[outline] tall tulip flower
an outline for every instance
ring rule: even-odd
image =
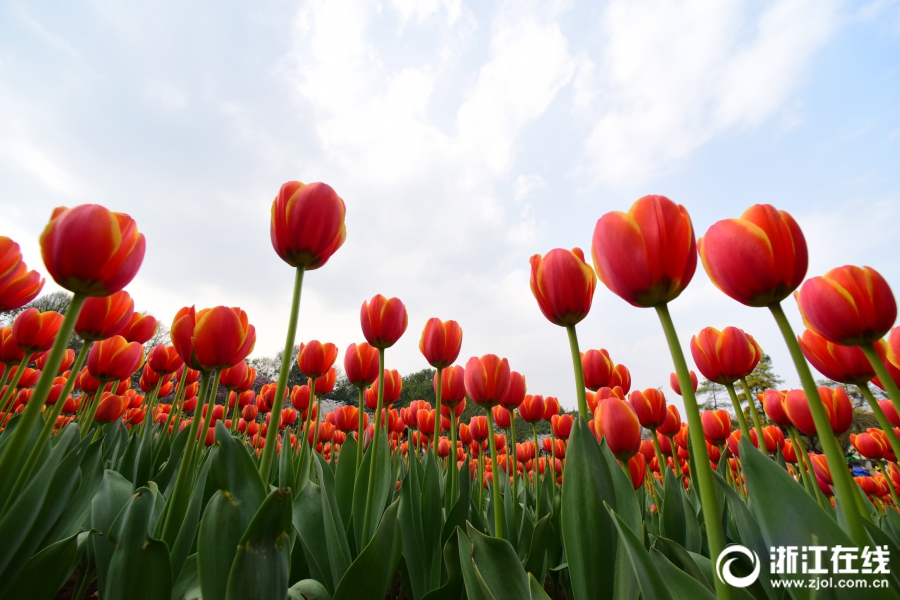
[[[301,344],[299,350],[297,360],[298,366],[301,372],[310,378],[315,379],[325,376],[336,360],[338,353],[338,348],[334,344],[328,343],[322,343],[317,340],[313,340],[305,344]]]
[[[23,260],[19,245],[8,237],[0,236],[0,310],[9,311],[17,309],[25,305],[35,298],[43,287],[45,281],[37,271],[29,271]]]
[[[601,387],[609,387],[615,365],[609,356],[608,352],[604,349],[591,349],[581,354],[581,357],[585,383],[586,388],[594,392],[598,391]]]
[[[663,196],[651,195],[638,199],[627,212],[609,212],[598,220],[593,233],[592,252],[594,267],[600,280],[614,293],[634,306],[655,308],[665,333],[683,394],[698,471],[693,477],[699,486],[701,502],[707,518],[707,530],[711,559],[715,561],[726,543],[717,511],[716,491],[702,430],[699,409],[691,385],[688,368],[668,308],[668,303],[677,298],[690,282],[696,269],[697,249],[692,222],[686,209]],[[717,580],[716,588],[720,595],[728,595],[723,583]]]
[[[136,342],[142,345],[147,343],[156,334],[158,327],[157,319],[151,315],[143,315],[139,313],[133,313],[131,319],[120,333],[128,342]]]
[[[363,409],[365,389],[377,380],[379,371],[379,351],[367,342],[362,342],[358,344],[352,343],[347,347],[344,357],[344,370],[349,382],[358,388],[358,405],[360,410],[358,417],[358,439],[356,464],[358,468],[362,461],[363,439],[365,425],[364,420],[365,410]]]
[[[331,187],[323,183],[304,184],[298,181],[290,181],[282,185],[271,206],[270,236],[273,247],[280,258],[294,269],[295,278],[288,327],[277,384],[276,405],[272,407],[277,422],[280,414],[286,389],[297,326],[302,285],[305,272],[317,269],[325,264],[343,244],[346,237],[345,218],[346,208],[344,202]],[[264,481],[268,481],[277,444],[278,426],[272,426],[267,432],[259,467],[259,471]]]
[[[442,406],[442,387],[441,382],[443,369],[451,366],[458,358],[462,342],[462,329],[455,320],[442,321],[438,318],[432,317],[426,323],[420,339],[419,346],[420,351],[432,367],[436,369],[435,375],[436,411],[440,415]],[[439,441],[436,435],[434,441],[434,450],[436,454]],[[451,423],[451,431],[455,431],[455,423]]]
[[[674,372],[670,374],[670,381],[669,379],[670,386],[673,391],[680,396],[682,395],[680,384],[678,380],[678,375]],[[690,379],[694,392],[696,392],[698,385],[698,379],[695,372],[692,369],[689,373]]]
[[[612,396],[598,405],[594,417],[595,431],[597,436],[606,439],[608,445],[614,456],[624,462],[639,452],[641,444],[641,424],[635,412],[629,404]]]
[[[570,251],[563,249],[553,249],[544,256],[537,255],[531,256],[531,289],[541,311],[550,322],[566,328],[569,340],[575,376],[576,391],[580,415],[586,420],[590,418],[586,400],[584,375],[575,326],[586,317],[590,309],[596,285],[596,277],[585,261],[583,250],[575,248]]]
[[[845,466],[842,450],[834,436],[827,433],[829,428],[827,411],[819,399],[815,381],[805,360],[792,328],[780,303],[799,286],[805,276],[808,265],[807,245],[801,229],[790,215],[769,205],[754,205],[738,219],[728,219],[715,223],[699,242],[699,250],[704,267],[714,285],[734,299],[748,306],[769,308],[777,323],[790,352],[807,397],[812,398],[809,405],[818,430],[826,433],[819,439],[832,470],[836,473],[835,488],[850,536],[859,544],[866,544],[868,537],[862,523],[863,516],[857,508],[855,486]]]
[[[622,364],[616,364],[613,369],[612,375],[608,387],[614,389],[617,387],[621,389],[623,394],[627,394],[630,390],[632,382],[630,372],[626,366]]]
[[[88,370],[93,377],[101,382],[118,381],[127,379],[142,366],[144,359],[142,346],[136,342],[127,342],[124,337],[117,335],[93,345],[89,354],[87,362]]]

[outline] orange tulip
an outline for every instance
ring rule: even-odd
[[[586,262],[583,251],[579,248],[575,248],[570,251],[563,249],[553,249],[542,257],[536,253],[530,258],[531,270],[530,286],[541,311],[548,320],[557,325],[568,326],[576,324],[586,317],[590,309],[596,284],[596,277]]]
[[[542,396],[538,395],[526,395],[523,401],[518,408],[519,414],[525,422],[535,424],[542,420],[544,416],[544,400]]]
[[[897,304],[890,288],[882,276],[870,267],[843,266],[831,270],[823,276],[811,278],[805,282],[796,295],[799,308],[807,327],[834,343],[850,346],[858,346],[878,341],[889,332],[897,317]]]
[[[712,327],[706,327],[691,339],[690,348],[695,363],[699,371],[709,380],[721,384],[730,384],[742,377],[749,375],[755,368],[762,356],[762,351],[752,337],[737,327],[727,327],[720,331]]]
[[[90,341],[99,341],[121,333],[130,324],[134,311],[134,302],[127,291],[121,290],[107,296],[87,299],[84,304],[75,324],[75,331],[82,339]]]
[[[506,393],[501,400],[501,405],[510,410],[517,408],[525,399],[527,387],[525,377],[521,374],[515,371],[510,371],[510,383]]]
[[[285,262],[294,267],[302,266],[309,270],[320,268],[345,243],[346,231],[344,222],[346,209],[343,201],[329,185],[322,183],[304,184],[298,181],[290,181],[282,185],[271,206],[270,236],[274,250]]]
[[[488,425],[486,416],[473,416],[470,420],[468,427],[469,432],[473,440],[477,442],[481,442],[488,439]],[[462,436],[462,428],[461,430],[461,438]]]
[[[727,219],[715,223],[698,242],[699,253],[704,267],[714,285],[730,297],[748,306],[760,307],[769,306],[783,300],[803,281],[808,265],[807,247],[802,231],[790,215],[769,205],[754,205],[745,211],[739,219]]]
[[[636,415],[640,425],[648,429],[655,430],[665,422],[668,414],[665,396],[661,391],[655,388],[649,388],[643,391],[636,391],[631,393],[628,398],[628,403],[631,407]]]
[[[256,392],[253,390],[248,390],[241,392],[231,392],[229,395],[229,408],[233,408],[236,401],[239,409],[242,409],[247,406],[252,404],[256,397]]]
[[[43,260],[49,273],[60,286],[72,292],[93,296],[106,296],[122,289],[134,278],[143,261],[145,249],[145,237],[138,231],[135,221],[125,213],[114,213],[99,205],[87,204],[71,208],[59,207],[54,210],[48,223],[40,237],[40,243]]]
[[[619,460],[626,461],[639,452],[641,444],[641,425],[635,412],[629,404],[612,396],[599,404],[594,414],[594,426],[597,438],[604,438],[610,450]]]
[[[19,245],[8,237],[0,236],[0,311],[9,311],[17,309],[29,303],[36,297],[43,287],[45,281],[37,271],[29,271],[23,260]]]
[[[442,406],[455,406],[464,402],[466,396],[465,381],[465,369],[461,366],[458,365],[442,369],[441,388],[441,394]],[[437,371],[433,378],[433,388],[437,393]]]
[[[631,376],[629,371],[625,365],[621,364],[616,364],[613,369],[613,372],[608,387],[614,389],[617,387],[621,388],[623,394],[627,394],[630,390],[631,386]]]
[[[469,359],[465,369],[465,381],[468,397],[475,403],[484,408],[489,409],[501,403],[508,390],[510,383],[510,369],[507,359],[490,354],[479,357],[473,357]]]
[[[880,460],[884,458],[886,449],[885,445],[883,445],[881,439],[867,432],[857,434],[851,434],[850,439],[851,443],[860,455],[871,460]]]
[[[807,329],[797,338],[804,355],[815,368],[826,377],[838,382],[848,384],[864,385],[875,376],[873,367],[862,351],[858,347],[835,344],[812,330]],[[884,345],[879,339],[877,345]]]
[[[169,345],[157,345],[148,354],[147,361],[152,370],[160,374],[167,374],[174,373],[180,369],[183,369],[184,361],[178,354],[174,347]]]
[[[764,410],[771,421],[780,426],[787,426],[791,424],[791,420],[785,409],[784,403],[787,393],[772,389],[767,389],[759,397],[763,405]]]
[[[242,309],[219,306],[210,309],[203,309],[197,312],[193,307],[180,309],[174,319],[170,333],[174,347],[182,359],[194,369],[209,371],[214,369],[230,367],[245,359],[252,351],[256,340],[255,327],[249,324],[247,314]]]
[[[673,435],[679,432],[681,428],[681,420],[680,413],[676,405],[668,405],[666,408],[667,414],[666,419],[662,425],[657,428],[657,433],[663,436]],[[665,438],[660,438],[661,446]]]
[[[608,352],[604,349],[595,350],[591,349],[581,354],[581,358],[585,384],[585,387],[594,392],[603,387],[608,387],[613,374],[615,365],[609,356]]]
[[[495,425],[503,429],[508,429],[510,426],[511,418],[510,411],[501,405],[496,405],[491,410],[494,420]]]
[[[670,375],[670,386],[673,391],[680,396],[682,395],[680,384],[677,377],[677,374],[673,372]],[[696,392],[698,385],[698,379],[695,372],[692,369],[689,373],[693,389]]]
[[[426,323],[419,344],[420,351],[430,365],[438,369],[447,368],[455,362],[460,352],[462,340],[462,330],[457,322],[452,320],[445,321],[432,317]]]
[[[28,308],[17,315],[13,322],[12,329],[13,338],[17,346],[22,350],[28,353],[45,352],[52,347],[63,320],[63,316],[55,311],[41,312],[34,308]]]
[[[399,399],[402,391],[402,378],[398,371],[385,369],[383,376],[384,386],[383,402],[384,406],[390,406]],[[377,406],[377,398],[379,386],[379,382],[377,380],[366,392],[365,402],[367,407],[374,410]]]
[[[378,350],[366,342],[358,344],[349,344],[344,356],[344,370],[349,382],[356,387],[366,387],[373,384],[378,379],[379,361]]]
[[[762,427],[764,441],[766,446],[765,451],[770,454],[774,454],[778,448],[783,447],[785,442],[784,435],[779,427],[771,426]],[[750,430],[751,441],[755,447],[759,448],[758,436],[755,428]]]
[[[94,420],[103,423],[110,423],[115,421],[123,415],[128,406],[128,402],[126,397],[104,392],[101,398],[94,416]]]
[[[718,445],[724,442],[730,434],[732,429],[731,416],[727,410],[721,409],[719,410],[709,410],[701,412],[701,420],[704,434],[709,442],[715,445]]]
[[[117,336],[95,343],[90,350],[87,361],[87,367],[92,377],[100,381],[118,381],[127,379],[142,366],[144,359],[142,346],[136,342],[129,343],[121,336]]]
[[[628,465],[634,490],[639,489],[643,483],[645,478],[647,463],[645,456],[641,453],[637,453],[628,460]]]
[[[456,418],[458,418],[462,415],[465,410],[466,405],[465,398],[462,401],[456,404],[452,408],[452,410]],[[447,405],[442,403],[441,410],[441,414],[448,419],[451,412],[451,407]]]
[[[819,394],[829,419],[832,430],[838,436],[847,431],[852,423],[853,412],[852,405],[845,391],[839,388],[818,387]],[[815,427],[805,393],[799,388],[788,392],[784,400],[784,406],[785,412],[795,426],[806,435],[817,435]]]
[[[328,343],[322,343],[317,340],[313,340],[305,344],[301,343],[299,349],[297,361],[300,371],[308,377],[319,378],[324,377],[332,367],[338,355],[338,348],[334,344]]]
[[[686,209],[663,196],[644,196],[635,202],[626,214],[618,211],[607,213],[599,219],[593,232],[592,251],[594,267],[600,280],[614,293],[634,306],[650,308],[676,299],[691,280],[696,269],[697,253],[693,227]]]
[[[73,365],[75,358],[75,351],[69,347],[65,352],[59,367],[56,372],[61,375]],[[34,360],[36,369],[43,370],[49,353],[43,353]]]
[[[379,294],[362,304],[360,315],[363,333],[370,345],[376,348],[383,349],[393,346],[404,333],[408,325],[408,315],[404,304],[397,298],[388,299]]]
[[[148,342],[156,334],[158,327],[158,323],[155,317],[134,312],[130,320],[123,330],[119,333],[129,342],[137,342],[142,345]]]
[[[551,419],[551,427],[554,434],[558,439],[567,440],[570,436],[574,421],[573,417],[569,414],[563,414],[561,415],[553,415]]]
[[[333,419],[336,429],[343,432],[349,432],[356,431],[358,426],[359,408],[348,405],[344,405],[336,408],[331,414],[334,415]]]
[[[14,339],[12,326],[0,328],[0,362],[8,366],[17,365],[24,359],[25,352],[19,348]]]
[[[436,409],[432,409],[428,410],[419,410],[416,414],[418,429],[419,432],[430,437],[435,434]]]

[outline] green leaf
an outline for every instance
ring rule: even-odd
[[[510,598],[530,598],[530,592],[528,579],[515,550],[507,540],[483,535],[471,526],[468,531],[472,544],[472,548],[469,559],[475,570],[475,575],[482,592],[488,597],[499,599]]]
[[[290,548],[288,531],[291,526],[291,491],[279,488],[272,491],[263,502],[240,541],[236,555],[229,574],[226,595],[227,600],[265,600],[285,598],[287,594],[290,569]]]
[[[613,599],[616,585],[615,568],[617,541],[616,529],[603,505],[604,501],[614,509],[617,505],[617,498],[610,469],[597,442],[583,417],[578,417],[572,429],[567,450],[567,461],[561,499],[561,518],[562,538],[568,563],[572,589],[576,600],[587,600],[593,598],[604,600]]]
[[[644,546],[634,533],[618,516],[613,509],[607,506],[606,509],[611,516],[619,535],[619,539],[625,546],[626,550],[640,587],[642,600],[677,600],[670,591],[668,583],[662,576]]]
[[[193,491],[185,516],[174,543],[171,552],[172,573],[175,578],[179,576],[185,561],[193,548],[198,528],[201,511],[203,507],[203,499],[205,487],[212,461],[206,461],[201,470]]]
[[[401,556],[401,544],[397,519],[399,501],[395,501],[384,513],[372,539],[350,566],[338,585],[332,600],[383,600],[394,577]]]
[[[534,530],[529,551],[524,564],[525,570],[534,575],[542,582],[545,578],[547,570],[547,562],[546,558],[549,539],[555,534],[550,519],[550,515],[545,515],[538,522]]]
[[[459,562],[461,571],[466,592],[467,600],[493,600],[493,597],[487,594],[482,588],[472,559],[473,551],[473,546],[468,536],[464,533],[462,529],[457,529],[457,535]],[[470,532],[473,527],[469,527]]]
[[[135,470],[135,461],[138,451],[139,437],[135,435],[133,436],[127,436],[124,451],[116,460],[113,460],[116,470],[120,472],[123,476],[130,481],[134,480]],[[120,445],[116,450],[121,447]]]
[[[398,510],[398,520],[400,524],[401,543],[408,574],[411,591],[414,600],[418,600],[431,589],[430,582],[430,563],[426,562],[426,551],[424,537],[422,511],[422,491],[419,478],[421,471],[417,454],[413,452],[409,455],[410,467],[405,477],[401,483],[401,494]]]
[[[98,440],[90,444],[80,464],[81,480],[77,490],[70,500],[66,503],[64,511],[41,543],[40,547],[44,548],[51,544],[76,534],[81,531],[91,509],[91,502],[101,484],[104,473],[102,466],[100,453],[102,445],[102,441]]]
[[[458,539],[456,535],[451,535],[444,546],[443,551],[444,563],[447,570],[447,580],[443,586],[431,591],[424,596],[422,600],[460,600],[465,588],[460,563],[460,558],[458,544]]]
[[[305,579],[294,584],[288,591],[288,598],[292,600],[331,600],[331,596],[321,583],[313,579]]]
[[[391,467],[389,451],[386,435],[382,435],[377,448],[377,454],[373,444],[365,454],[356,478],[354,489],[352,516],[355,544],[358,549],[364,546],[363,540],[369,540],[377,527],[388,498],[392,490]],[[363,532],[370,472],[374,462],[374,468],[372,509],[368,532]]]
[[[162,469],[153,479],[157,484],[167,498],[171,498],[172,489],[176,480],[175,476],[181,463],[188,437],[190,427],[185,427],[181,432],[177,433],[172,443],[169,457]]]
[[[340,515],[335,496],[335,488],[334,475],[329,465],[320,454],[315,453],[317,475],[320,483],[320,492],[322,521],[329,561],[332,573],[332,581],[339,582],[346,572],[351,562],[351,557],[346,535],[346,531],[341,521]]]
[[[446,546],[447,542],[451,537],[455,537],[455,531],[457,527],[461,528],[464,527],[469,517],[471,483],[469,462],[468,457],[459,469],[458,485],[459,493],[455,503],[447,518],[442,530],[441,541],[442,546]]]
[[[529,587],[531,595],[531,600],[551,600],[544,590],[541,584],[537,580],[534,575],[529,573]]]
[[[92,502],[90,521],[93,528],[101,534],[91,538],[92,550],[96,564],[100,596],[105,598],[105,589],[109,565],[115,546],[108,536],[112,525],[122,510],[132,497],[132,487],[131,483],[115,471],[106,470],[99,489]]]
[[[651,549],[650,557],[658,572],[671,589],[673,597],[686,600],[716,600],[716,595],[702,583],[690,575],[680,570],[656,549]]]
[[[196,553],[188,557],[185,562],[181,572],[173,587],[172,596],[172,600],[202,600],[203,597],[200,585],[198,569],[198,558]]]
[[[83,541],[89,534],[76,534],[52,544],[33,556],[22,570],[7,592],[9,598],[26,598],[30,600],[53,600],[59,590],[70,577],[84,548],[84,543],[79,544],[79,538]]]
[[[680,562],[682,570],[705,586],[710,592],[714,592],[713,582],[707,579],[703,572],[692,557],[691,553],[678,543],[665,537],[658,537],[657,539],[664,543],[668,551]]]
[[[284,443],[278,455],[278,487],[291,489],[294,494],[298,490],[295,481],[295,469],[293,461],[293,450],[288,443]]]
[[[132,479],[135,484],[135,488],[143,486],[151,479],[152,475],[153,441],[155,432],[159,428],[152,424],[146,424],[150,429],[147,431],[141,431],[141,436],[134,459],[133,470],[134,475]],[[139,437],[136,432],[132,438]]]
[[[665,469],[665,481],[663,502],[661,507],[661,534],[683,546],[686,546],[686,528],[682,487],[670,469]]]
[[[294,499],[292,515],[293,524],[299,536],[297,541],[301,543],[306,561],[312,578],[322,582],[329,591],[333,591],[338,583],[333,580],[324,530],[324,519],[322,511],[321,487],[309,481]]]
[[[150,538],[151,522],[155,500],[152,490],[145,488],[139,488],[130,501],[126,505],[111,528],[109,538],[115,545],[110,562],[104,600],[170,600],[172,593],[172,573],[168,550],[164,542]]]
[[[353,495],[357,466],[356,461],[357,443],[352,436],[348,436],[341,448],[335,476],[335,493],[341,520],[345,527],[349,525],[352,513]],[[295,493],[300,491],[295,489]]]

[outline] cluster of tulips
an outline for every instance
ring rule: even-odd
[[[531,290],[545,318],[567,330],[578,410],[564,414],[556,397],[528,394],[525,377],[496,354],[477,355],[458,365],[464,333],[456,321],[431,318],[424,325],[418,347],[434,373],[435,406],[419,399],[397,410],[403,379],[385,365],[386,353],[408,329],[407,310],[399,299],[375,295],[360,308],[361,341],[346,348],[342,367],[360,400],[324,413],[322,401],[335,388],[338,347],[315,340],[300,345],[296,361],[308,383],[288,388],[304,275],[323,266],[345,241],[345,203],[327,184],[283,184],[272,205],[271,238],[275,252],[294,270],[294,292],[278,380],[256,389],[257,372],[246,363],[257,335],[244,310],[224,306],[180,309],[171,323],[171,344],[144,348],[158,328],[155,318],[137,313],[125,288],[142,264],[146,241],[131,217],[93,204],[55,210],[39,241],[45,266],[56,283],[74,294],[64,315],[27,308],[0,335],[0,581],[0,598],[52,598],[67,582],[79,600],[96,587],[100,598],[321,599],[580,599],[783,598],[774,579],[804,576],[763,572],[749,588],[733,588],[716,575],[717,558],[729,544],[739,544],[766,558],[770,546],[819,544],[900,549],[898,409],[900,405],[900,333],[895,298],[884,279],[870,267],[844,266],[805,281],[808,254],[802,232],[791,216],[768,205],[753,206],[740,217],[718,222],[697,242],[687,210],[662,196],[643,196],[626,212],[610,212],[596,222],[590,266],[581,250],[556,249],[531,257]],[[741,304],[770,309],[795,362],[802,389],[760,393],[758,410],[747,380],[763,354],[753,337],[734,327],[704,329],[689,341],[694,364],[704,377],[727,388],[739,428],[726,410],[700,412],[696,399],[697,377],[688,367],[668,309],[694,276],[698,253],[713,284]],[[685,420],[659,387],[631,391],[631,373],[601,348],[580,352],[575,326],[589,314],[597,280],[635,307],[654,308],[674,359],[670,388],[684,399]],[[858,388],[881,426],[850,436],[856,451],[881,466],[875,477],[851,478],[838,437],[850,428],[853,408],[843,388],[817,388],[808,363],[828,378]],[[36,298],[45,280],[25,266],[17,244],[0,237],[0,309],[14,311]],[[799,288],[795,297],[808,329],[796,337],[780,304]],[[753,563],[732,558],[731,572],[750,573]],[[872,379],[889,397],[878,402],[867,385]],[[468,402],[484,412],[459,423]],[[749,423],[734,387],[739,384],[748,403]],[[551,434],[541,440],[536,424],[549,422]],[[82,341],[79,353],[68,349],[74,334]],[[532,428],[516,435],[517,417]],[[883,587],[874,598],[897,596]]]

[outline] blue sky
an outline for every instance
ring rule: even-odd
[[[271,249],[268,234],[269,205],[280,184],[289,179],[329,182],[347,202],[348,239],[330,263],[306,278],[297,341],[317,338],[344,346],[362,339],[358,316],[360,302],[376,293],[401,297],[410,311],[410,330],[388,355],[388,366],[408,372],[427,366],[416,349],[422,325],[429,316],[457,319],[465,331],[461,362],[472,355],[497,352],[527,377],[529,391],[557,397],[574,407],[574,390],[565,333],[542,317],[528,288],[528,256],[557,247],[589,247],[594,223],[607,210],[623,210],[644,193],[662,193],[689,208],[698,236],[719,219],[736,216],[753,203],[768,202],[792,213],[806,232],[811,254],[810,276],[842,264],[872,265],[895,285],[900,276],[900,2],[811,0],[722,3],[650,0],[603,2],[395,2],[126,3],[74,2],[58,5],[5,2],[0,15],[0,229],[22,245],[29,265],[41,269],[36,239],[54,206],[94,202],[134,215],[149,244],[140,276],[128,287],[139,307],[168,322],[180,306],[238,305],[247,310],[259,333],[256,354],[273,354],[283,345],[292,276]],[[654,313],[633,308],[599,286],[590,316],[578,327],[582,348],[603,347],[632,370],[635,388],[665,386],[672,366]],[[701,269],[672,310],[684,347],[702,326],[740,326],[756,337],[790,385],[797,381],[769,313],[743,307],[716,291]],[[800,318],[791,300],[785,305],[799,333]]]

